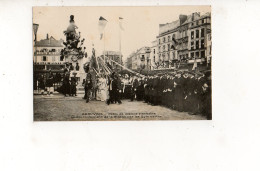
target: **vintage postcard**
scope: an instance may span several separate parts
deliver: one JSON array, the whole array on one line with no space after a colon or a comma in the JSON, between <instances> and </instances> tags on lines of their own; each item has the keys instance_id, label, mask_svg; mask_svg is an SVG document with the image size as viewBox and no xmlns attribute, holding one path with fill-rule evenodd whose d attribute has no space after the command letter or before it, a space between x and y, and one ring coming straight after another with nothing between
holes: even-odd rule
<instances>
[{"instance_id":1,"label":"vintage postcard","mask_svg":"<svg viewBox=\"0 0 260 171\"><path fill-rule=\"evenodd\" d=\"M157 6L155 7L33 7L33 19L32 23L33 29L33 87L34 109L34 121L103 121L160 120L212 120L211 71L212 52L211 25L211 6Z\"/></svg>"}]
</instances>

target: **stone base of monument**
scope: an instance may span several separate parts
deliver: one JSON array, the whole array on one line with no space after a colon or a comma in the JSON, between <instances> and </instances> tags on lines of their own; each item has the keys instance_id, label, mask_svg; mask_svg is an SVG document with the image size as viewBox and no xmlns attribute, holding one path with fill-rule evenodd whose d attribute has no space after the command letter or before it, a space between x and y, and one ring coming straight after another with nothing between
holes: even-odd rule
<instances>
[{"instance_id":1,"label":"stone base of monument","mask_svg":"<svg viewBox=\"0 0 260 171\"><path fill-rule=\"evenodd\" d=\"M85 90L83 86L82 85L78 85L77 88L77 94L85 94Z\"/></svg>"}]
</instances>

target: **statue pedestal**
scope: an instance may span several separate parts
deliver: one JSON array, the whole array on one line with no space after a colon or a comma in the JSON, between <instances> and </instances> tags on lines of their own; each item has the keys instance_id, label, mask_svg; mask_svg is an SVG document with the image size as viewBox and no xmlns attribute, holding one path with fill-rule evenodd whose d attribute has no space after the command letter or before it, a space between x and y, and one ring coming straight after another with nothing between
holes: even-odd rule
<instances>
[{"instance_id":1,"label":"statue pedestal","mask_svg":"<svg viewBox=\"0 0 260 171\"><path fill-rule=\"evenodd\" d=\"M72 60L72 55L69 55L66 59L65 57L65 61L72 64L73 68L74 69L70 71L70 77L74 77L74 75L75 73L78 80L77 91L80 95L83 91L84 94L84 88L82 84L83 83L83 79L85 79L86 75L86 74L83 67L83 58L76 60ZM77 72L76 68L78 62L79 69Z\"/></svg>"}]
</instances>

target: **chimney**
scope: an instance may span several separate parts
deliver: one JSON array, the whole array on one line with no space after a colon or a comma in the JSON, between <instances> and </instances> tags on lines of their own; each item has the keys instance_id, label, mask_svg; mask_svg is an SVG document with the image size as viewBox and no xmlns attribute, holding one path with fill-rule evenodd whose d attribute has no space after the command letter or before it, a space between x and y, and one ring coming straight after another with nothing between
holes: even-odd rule
<instances>
[{"instance_id":1,"label":"chimney","mask_svg":"<svg viewBox=\"0 0 260 171\"><path fill-rule=\"evenodd\" d=\"M182 25L187 19L187 15L179 15L180 25Z\"/></svg>"},{"instance_id":2,"label":"chimney","mask_svg":"<svg viewBox=\"0 0 260 171\"><path fill-rule=\"evenodd\" d=\"M47 33L46 39L49 39L49 37Z\"/></svg>"}]
</instances>

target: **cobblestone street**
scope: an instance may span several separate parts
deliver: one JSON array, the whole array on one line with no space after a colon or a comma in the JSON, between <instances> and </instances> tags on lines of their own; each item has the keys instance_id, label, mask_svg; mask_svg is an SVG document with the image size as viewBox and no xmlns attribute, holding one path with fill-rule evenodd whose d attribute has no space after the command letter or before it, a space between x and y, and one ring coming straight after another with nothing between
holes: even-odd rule
<instances>
[{"instance_id":1,"label":"cobblestone street","mask_svg":"<svg viewBox=\"0 0 260 171\"><path fill-rule=\"evenodd\" d=\"M180 112L173 110L160 106L152 106L145 103L141 101L137 101L131 102L128 100L123 100L121 105L117 104L112 104L108 105L104 102L98 101L90 101L89 103L85 103L85 100L82 99L82 96L72 97L65 97L59 94L49 97L51 96L45 96L43 97L39 95L34 96L34 121L74 121L97 120L205 120L206 118L200 115L190 115L185 112Z\"/></svg>"}]
</instances>

